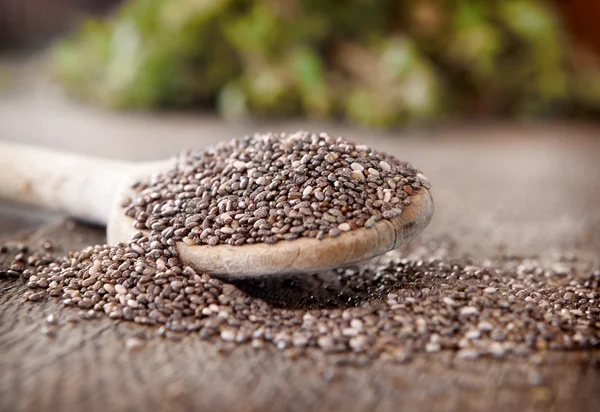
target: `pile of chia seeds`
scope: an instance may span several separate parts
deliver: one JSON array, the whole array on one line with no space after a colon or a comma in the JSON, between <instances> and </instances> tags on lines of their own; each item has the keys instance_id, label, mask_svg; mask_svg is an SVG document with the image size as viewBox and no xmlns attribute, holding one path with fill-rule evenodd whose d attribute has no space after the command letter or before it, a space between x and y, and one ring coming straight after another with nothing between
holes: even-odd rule
<instances>
[{"instance_id":1,"label":"pile of chia seeds","mask_svg":"<svg viewBox=\"0 0 600 412\"><path fill-rule=\"evenodd\" d=\"M271 344L296 355L314 350L344 356L346 360L362 363L379 357L405 361L414 353L456 349L460 358L523 356L545 349L558 350L586 349L600 346L600 271L581 273L573 262L560 260L547 267L533 259L502 259L479 264L472 260L452 260L443 254L444 245L436 244L437 257L429 259L431 252L421 246L410 252L392 252L363 264L322 273L236 282L235 286L203 274L198 274L165 251L161 256L148 255L149 238L141 236L130 245L96 246L56 259L46 252L17 254L4 276L27 279L29 289L23 297L31 302L55 297L65 306L79 309L79 315L85 319L106 315L111 318L150 326L148 336L162 336L176 340L188 335L227 346L248 345L258 348ZM52 323L70 313L66 310L52 314ZM138 348L138 338L131 341L131 348Z\"/></svg>"},{"instance_id":2,"label":"pile of chia seeds","mask_svg":"<svg viewBox=\"0 0 600 412\"><path fill-rule=\"evenodd\" d=\"M368 262L321 273L228 282L196 272L178 259L174 245L176 240L209 245L283 241L300 237L333 236L385 217L387 212L400 213L414 191L429 185L412 167L368 148L324 135L302 133L290 136L274 135L247 137L204 151L183 153L174 170L136 188L138 194L125 209L141 230L126 244L93 246L61 257L53 256L49 242L38 252L2 247L0 254L13 254L9 267L0 269L0 277L17 282L24 278L29 288L24 294L25 301L57 299L66 307L76 308L84 319L104 315L116 321L129 321L148 326L149 335L177 339L190 335L226 346L249 345L259 348L270 344L294 354L316 350L346 356L360 362L376 358L407 360L413 352L456 350L461 358L524 356L538 350L584 349L600 346L600 270L582 269L572 260L560 259L548 266L536 260L503 258L483 262L451 258L450 245L434 240L419 240ZM48 321L50 328L65 314L58 310Z\"/></svg>"},{"instance_id":3,"label":"pile of chia seeds","mask_svg":"<svg viewBox=\"0 0 600 412\"><path fill-rule=\"evenodd\" d=\"M323 133L298 132L294 134L259 134L238 139L208 149L187 151L178 156L174 169L156 177L151 182L135 185L135 196L124 203L125 214L135 220L134 227L141 230L150 230L163 243L170 239L200 245L271 243L303 237L322 238L327 235L335 237L346 231L372 226L381 219L391 219L401 215L404 208L411 203L411 196L423 187L430 189L428 180L410 165L384 153Z\"/></svg>"}]
</instances>

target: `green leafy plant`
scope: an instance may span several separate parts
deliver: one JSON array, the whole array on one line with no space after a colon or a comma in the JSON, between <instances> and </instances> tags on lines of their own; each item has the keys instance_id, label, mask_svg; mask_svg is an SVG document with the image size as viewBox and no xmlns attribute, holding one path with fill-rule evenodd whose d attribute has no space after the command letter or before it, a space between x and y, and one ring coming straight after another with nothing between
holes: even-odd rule
<instances>
[{"instance_id":1,"label":"green leafy plant","mask_svg":"<svg viewBox=\"0 0 600 412\"><path fill-rule=\"evenodd\" d=\"M73 35L56 43L53 50L54 69L59 81L72 96L98 104L119 109L145 109L198 106L215 107L228 119L237 119L252 116L296 116L344 118L361 125L387 127L418 122L430 122L449 114L469 113L474 110L481 113L526 116L539 116L577 106L578 110L593 110L600 105L600 89L596 84L598 64L576 65L560 20L549 3L540 0L291 0L129 0L108 20L83 22Z\"/></svg>"}]
</instances>

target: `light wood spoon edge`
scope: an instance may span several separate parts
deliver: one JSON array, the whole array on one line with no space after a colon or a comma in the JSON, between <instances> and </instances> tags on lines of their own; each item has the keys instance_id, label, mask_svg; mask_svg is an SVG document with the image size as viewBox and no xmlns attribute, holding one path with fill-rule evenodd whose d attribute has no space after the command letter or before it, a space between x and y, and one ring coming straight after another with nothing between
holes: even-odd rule
<instances>
[{"instance_id":1,"label":"light wood spoon edge","mask_svg":"<svg viewBox=\"0 0 600 412\"><path fill-rule=\"evenodd\" d=\"M411 204L405 207L400 216L389 220L383 219L370 228L361 228L345 232L335 238L328 236L321 240L313 238L301 238L289 241L282 240L272 244L261 243L241 246L221 245L214 246L202 245L188 245L179 241L176 246L179 255L183 262L193 267L196 271L231 278L247 278L271 275L314 272L336 268L366 260L390 251L408 242L427 227L433 215L434 208L432 196L427 189L422 188L411 197ZM112 217L109 221L109 243L127 242L137 231L133 226L133 219L126 217L120 208L114 213L120 213L121 219Z\"/></svg>"}]
</instances>

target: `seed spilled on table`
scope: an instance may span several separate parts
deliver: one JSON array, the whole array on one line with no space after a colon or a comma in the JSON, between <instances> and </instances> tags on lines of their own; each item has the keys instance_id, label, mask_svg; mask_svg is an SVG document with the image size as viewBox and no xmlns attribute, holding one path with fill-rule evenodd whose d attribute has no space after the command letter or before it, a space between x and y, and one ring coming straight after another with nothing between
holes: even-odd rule
<instances>
[{"instance_id":1,"label":"seed spilled on table","mask_svg":"<svg viewBox=\"0 0 600 412\"><path fill-rule=\"evenodd\" d=\"M179 262L174 245L176 241L213 245L285 241L303 237L334 236L401 213L413 193L430 184L412 167L384 154L325 135L300 133L292 136L274 135L247 137L204 151L187 152L180 156L175 170L136 186L137 194L124 208L141 231L127 244L93 246L56 259L49 244L33 254L24 246L16 250L0 247L0 253L11 253L14 258L8 268L0 270L0 278L26 278L30 289L23 297L32 302L56 297L64 306L81 309L84 320L102 314L119 321L124 320L148 326L158 334L175 340L190 335L222 345L250 345L258 349L270 344L280 349L344 354L361 361L378 357L406 362L412 352L435 352L448 349L458 351L459 358L472 359L482 356L526 355L544 349L566 350L600 346L599 272L581 274L562 261L547 267L532 259L500 259L483 263L451 259L443 243L433 242L437 257L431 257L431 250L414 244L361 264L313 275L299 275L269 281L280 285L260 293L260 284L230 284L195 271ZM301 283L310 279L319 290L302 297L305 307L292 307L282 292L301 293ZM134 351L143 345L131 339L126 346ZM327 305L313 299L322 292ZM56 328L58 312L48 324Z\"/></svg>"},{"instance_id":2,"label":"seed spilled on table","mask_svg":"<svg viewBox=\"0 0 600 412\"><path fill-rule=\"evenodd\" d=\"M487 262L477 266L471 261L455 261L439 254L444 245L435 245L438 257L428 258L428 251L414 252L407 258L395 251L360 265L331 271L329 281L323 281L322 287L327 289L337 286L331 296L332 308L297 309L274 306L231 285L181 266L178 259L164 249L159 255L151 250L140 256L131 245L103 246L91 247L56 260L46 253L21 255L17 264L28 266L23 273L31 290L24 295L30 300L41 300L51 296L57 297L66 306L80 308L85 319L97 313L154 327L155 334L178 340L187 334L228 345L249 344L257 349L271 343L281 350L319 351L344 355L358 362L377 357L406 361L413 352L435 352L446 349L457 350L460 358L523 356L543 349L562 350L590 348L600 346L600 310L598 306L600 272L578 277L574 271L557 273L533 260ZM150 240L141 235L134 243L142 249L148 248ZM494 293L489 293L489 287L497 288Z\"/></svg>"}]
</instances>

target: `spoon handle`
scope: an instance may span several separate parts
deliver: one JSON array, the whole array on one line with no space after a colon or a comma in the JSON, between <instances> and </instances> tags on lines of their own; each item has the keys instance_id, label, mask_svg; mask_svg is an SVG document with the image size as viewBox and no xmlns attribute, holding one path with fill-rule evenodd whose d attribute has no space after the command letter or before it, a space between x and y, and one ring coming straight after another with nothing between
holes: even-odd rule
<instances>
[{"instance_id":1,"label":"spoon handle","mask_svg":"<svg viewBox=\"0 0 600 412\"><path fill-rule=\"evenodd\" d=\"M115 196L120 184L132 169L132 165L122 162L68 153L60 152L12 143L0 140L0 199L42 207L65 212L73 216L93 223L106 224Z\"/></svg>"}]
</instances>

